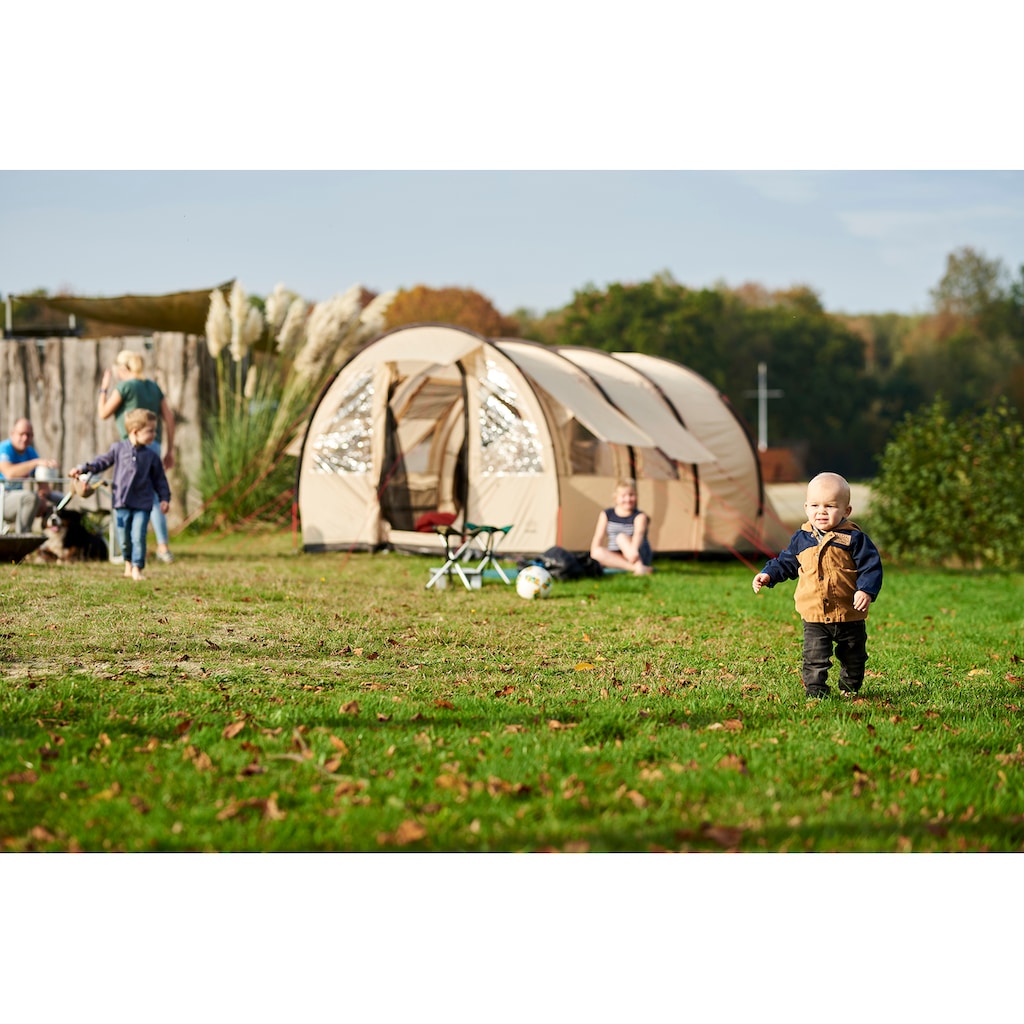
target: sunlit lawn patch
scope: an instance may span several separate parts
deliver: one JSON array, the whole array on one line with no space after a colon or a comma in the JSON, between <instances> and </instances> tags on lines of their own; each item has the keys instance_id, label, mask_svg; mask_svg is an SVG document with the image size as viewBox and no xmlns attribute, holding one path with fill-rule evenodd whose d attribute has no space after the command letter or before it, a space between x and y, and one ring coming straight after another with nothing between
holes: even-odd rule
<instances>
[{"instance_id":1,"label":"sunlit lawn patch","mask_svg":"<svg viewBox=\"0 0 1024 1024\"><path fill-rule=\"evenodd\" d=\"M667 562L651 577L558 583L551 599L527 603L497 580L478 590L425 591L425 559L398 555L295 555L290 536L270 535L179 543L174 566L149 568L149 583L132 586L111 566L5 567L0 572L0 842L5 850L642 851L1011 851L1024 847L1023 684L1020 575L888 569L885 590L869 621L869 675L862 697L806 703L799 680L800 637L789 591L752 596L749 569L737 563Z\"/></svg>"}]
</instances>

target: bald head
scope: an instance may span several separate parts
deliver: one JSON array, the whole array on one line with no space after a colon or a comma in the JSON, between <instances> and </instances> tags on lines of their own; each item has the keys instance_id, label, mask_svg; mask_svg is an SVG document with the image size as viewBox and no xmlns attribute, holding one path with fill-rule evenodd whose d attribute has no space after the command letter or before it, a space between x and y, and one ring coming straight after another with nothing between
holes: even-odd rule
<instances>
[{"instance_id":1,"label":"bald head","mask_svg":"<svg viewBox=\"0 0 1024 1024\"><path fill-rule=\"evenodd\" d=\"M12 444L15 450L22 453L32 442L34 434L31 422L26 418L20 418L14 422L11 429L10 438Z\"/></svg>"},{"instance_id":2,"label":"bald head","mask_svg":"<svg viewBox=\"0 0 1024 1024\"><path fill-rule=\"evenodd\" d=\"M851 497L851 487L845 478L835 473L824 472L815 476L809 481L807 490L809 496L813 493L817 495L826 494L836 499L839 504L845 507L850 505Z\"/></svg>"}]
</instances>

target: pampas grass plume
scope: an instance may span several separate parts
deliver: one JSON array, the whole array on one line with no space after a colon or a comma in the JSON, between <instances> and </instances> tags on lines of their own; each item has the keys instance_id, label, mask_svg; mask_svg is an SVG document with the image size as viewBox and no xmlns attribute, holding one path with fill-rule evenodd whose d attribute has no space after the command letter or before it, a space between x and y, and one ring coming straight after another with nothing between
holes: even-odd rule
<instances>
[{"instance_id":1,"label":"pampas grass plume","mask_svg":"<svg viewBox=\"0 0 1024 1024\"><path fill-rule=\"evenodd\" d=\"M318 376L358 320L361 310L362 285L356 284L343 293L315 306L309 317L306 334L306 344L298 351L293 369L296 375L309 379Z\"/></svg>"},{"instance_id":2,"label":"pampas grass plume","mask_svg":"<svg viewBox=\"0 0 1024 1024\"><path fill-rule=\"evenodd\" d=\"M265 302L265 314L267 326L271 333L276 335L281 329L291 304L297 296L286 288L283 283L278 283L271 294L267 298Z\"/></svg>"},{"instance_id":3,"label":"pampas grass plume","mask_svg":"<svg viewBox=\"0 0 1024 1024\"><path fill-rule=\"evenodd\" d=\"M398 293L395 289L378 295L365 307L360 315L356 333L359 341L372 337L382 332L385 326L386 311Z\"/></svg>"},{"instance_id":4,"label":"pampas grass plume","mask_svg":"<svg viewBox=\"0 0 1024 1024\"><path fill-rule=\"evenodd\" d=\"M209 307L205 327L207 346L212 358L217 359L223 350L230 342L232 330L230 312L223 294L219 288L211 293Z\"/></svg>"},{"instance_id":5,"label":"pampas grass plume","mask_svg":"<svg viewBox=\"0 0 1024 1024\"><path fill-rule=\"evenodd\" d=\"M290 303L283 321L277 334L276 347L277 352L286 355L295 350L301 341L304 333L308 309L307 303L302 298L296 297Z\"/></svg>"}]
</instances>

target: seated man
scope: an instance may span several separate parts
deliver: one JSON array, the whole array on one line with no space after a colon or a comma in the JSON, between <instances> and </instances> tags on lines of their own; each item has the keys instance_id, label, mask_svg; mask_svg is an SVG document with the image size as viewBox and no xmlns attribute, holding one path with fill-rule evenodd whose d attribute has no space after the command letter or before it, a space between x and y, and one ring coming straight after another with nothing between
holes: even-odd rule
<instances>
[{"instance_id":1,"label":"seated man","mask_svg":"<svg viewBox=\"0 0 1024 1024\"><path fill-rule=\"evenodd\" d=\"M31 444L34 434L30 420L22 418L15 422L9 438L0 443L0 482L4 487L3 520L15 523L16 533L30 533L40 505L40 496L30 488L25 487L23 481L33 476L37 468L57 469L56 460L41 458Z\"/></svg>"}]
</instances>

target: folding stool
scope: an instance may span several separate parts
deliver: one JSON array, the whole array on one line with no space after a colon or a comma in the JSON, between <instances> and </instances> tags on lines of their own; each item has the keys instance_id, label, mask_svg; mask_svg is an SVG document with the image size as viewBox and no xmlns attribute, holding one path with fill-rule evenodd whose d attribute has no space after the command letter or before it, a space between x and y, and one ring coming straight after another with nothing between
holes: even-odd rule
<instances>
[{"instance_id":1,"label":"folding stool","mask_svg":"<svg viewBox=\"0 0 1024 1024\"><path fill-rule=\"evenodd\" d=\"M482 574L485 567L493 567L506 584L511 584L511 580L506 574L498 562L495 552L497 545L508 533L512 528L512 524L501 527L481 525L465 522L465 528L468 535L468 539L463 549L475 542L483 554L474 571ZM484 540L482 546L477 539L483 534Z\"/></svg>"},{"instance_id":2,"label":"folding stool","mask_svg":"<svg viewBox=\"0 0 1024 1024\"><path fill-rule=\"evenodd\" d=\"M453 574L459 577L467 589L473 589L461 561L466 551L472 543L473 536L467 536L463 530L455 528L449 525L434 525L434 531L442 537L444 542L446 559L444 565L434 570L424 589L432 588L444 575L450 581ZM459 538L461 542L456 546L455 538Z\"/></svg>"}]
</instances>

